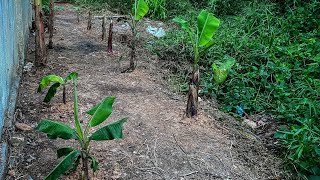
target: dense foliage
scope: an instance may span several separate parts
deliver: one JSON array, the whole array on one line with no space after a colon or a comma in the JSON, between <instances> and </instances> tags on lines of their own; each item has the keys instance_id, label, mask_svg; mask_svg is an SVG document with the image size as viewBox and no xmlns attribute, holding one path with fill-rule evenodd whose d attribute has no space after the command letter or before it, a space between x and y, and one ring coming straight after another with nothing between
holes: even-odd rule
<instances>
[{"instance_id":1,"label":"dense foliage","mask_svg":"<svg viewBox=\"0 0 320 180\"><path fill-rule=\"evenodd\" d=\"M319 127L320 101L319 97L320 89L320 2L316 0L211 0L147 0L150 10L148 16L155 19L165 19L169 24L173 18L178 17L182 18L189 22L196 22L197 15L201 9L205 9L221 19L220 31L215 35L214 41L215 45L208 52L199 63L201 74L201 95L210 99L217 99L224 111L231 112L236 112L237 107L242 107L248 115L263 112L271 115L287 126L280 127L275 136L287 150L286 157L288 166L304 178L315 176L320 176L320 136ZM163 38L157 39L153 42L148 42L152 51L158 55L162 62L168 62L177 64L173 72L182 75L175 81L181 85L181 91L187 91L187 80L188 70L179 68L183 62L192 62L194 52L187 33L174 28ZM132 8L130 0L73 0L84 3L93 3L105 4L114 12L130 13ZM215 78L216 69L211 67L214 63L217 67L223 66L224 62L232 62L236 62L228 72L229 76L224 83L216 83ZM196 23L190 26L195 27Z\"/></svg>"},{"instance_id":2,"label":"dense foliage","mask_svg":"<svg viewBox=\"0 0 320 180\"><path fill-rule=\"evenodd\" d=\"M207 4L195 1L190 3L193 7L205 7L221 17L221 30L215 37L215 44L200 65L204 74L201 78L203 88L201 92L203 96L215 98L219 101L223 109L228 112L236 112L236 108L241 106L247 114L263 112L271 114L277 119L288 124L275 135L288 150L286 157L289 165L303 177L310 175L320 175L319 169L320 159L319 148L320 137L319 128L319 114L320 104L319 100L320 86L320 69L319 65L320 59L320 43L319 39L320 1L289 1L285 2L255 1L235 1L212 1ZM188 43L187 33L172 31L166 38L156 42L154 50L162 60L175 61L191 60L192 48ZM220 84L214 83L214 74L211 67L213 63L220 64L231 58L237 62L230 72L229 77L225 83ZM194 19L196 13L192 12L186 15L182 12L177 12L177 16L182 16L187 19ZM182 81L182 90L187 82ZM197 12L198 8L194 8Z\"/></svg>"}]
</instances>

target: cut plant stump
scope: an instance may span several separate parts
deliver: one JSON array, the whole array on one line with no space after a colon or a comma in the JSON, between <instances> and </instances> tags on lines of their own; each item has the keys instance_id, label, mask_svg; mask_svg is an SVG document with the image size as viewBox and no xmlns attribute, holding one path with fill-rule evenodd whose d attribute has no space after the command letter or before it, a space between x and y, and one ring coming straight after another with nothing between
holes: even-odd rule
<instances>
[{"instance_id":1,"label":"cut plant stump","mask_svg":"<svg viewBox=\"0 0 320 180\"><path fill-rule=\"evenodd\" d=\"M90 10L89 12L88 21L87 30L91 30L92 26L92 14Z\"/></svg>"},{"instance_id":2,"label":"cut plant stump","mask_svg":"<svg viewBox=\"0 0 320 180\"><path fill-rule=\"evenodd\" d=\"M50 0L50 8L49 23L48 29L49 33L49 46L48 44L49 49L52 49L53 47L53 43L52 38L53 38L54 22L54 4L53 0Z\"/></svg>"},{"instance_id":3,"label":"cut plant stump","mask_svg":"<svg viewBox=\"0 0 320 180\"><path fill-rule=\"evenodd\" d=\"M40 66L45 66L47 62L46 52L45 41L44 37L45 37L44 31L43 18L43 14L41 6L41 0L34 0L34 5L35 21L35 25L36 29L35 34L35 44L36 48L35 57L35 65L39 67Z\"/></svg>"},{"instance_id":4,"label":"cut plant stump","mask_svg":"<svg viewBox=\"0 0 320 180\"><path fill-rule=\"evenodd\" d=\"M106 20L105 15L102 19L102 41L106 39Z\"/></svg>"},{"instance_id":5,"label":"cut plant stump","mask_svg":"<svg viewBox=\"0 0 320 180\"><path fill-rule=\"evenodd\" d=\"M106 50L110 53L112 53L112 45L113 31L113 23L112 18L109 26L108 44L108 50Z\"/></svg>"},{"instance_id":6,"label":"cut plant stump","mask_svg":"<svg viewBox=\"0 0 320 180\"><path fill-rule=\"evenodd\" d=\"M190 79L189 90L188 95L188 99L186 111L186 116L189 118L193 118L191 117L197 116L198 112L198 99L199 81L199 69L198 67L194 67L193 70L192 75Z\"/></svg>"}]
</instances>

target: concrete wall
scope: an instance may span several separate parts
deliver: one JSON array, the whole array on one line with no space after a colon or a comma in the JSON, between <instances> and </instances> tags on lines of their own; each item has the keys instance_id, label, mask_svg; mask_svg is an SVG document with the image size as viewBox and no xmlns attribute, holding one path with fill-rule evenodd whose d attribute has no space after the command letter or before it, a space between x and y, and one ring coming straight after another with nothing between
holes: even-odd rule
<instances>
[{"instance_id":1,"label":"concrete wall","mask_svg":"<svg viewBox=\"0 0 320 180\"><path fill-rule=\"evenodd\" d=\"M19 82L20 71L24 63L27 41L29 33L29 27L31 26L32 14L32 9L31 0L0 0L0 138L1 142L0 149L0 179L3 178L3 173L5 165L6 155L6 151L7 147L1 136L2 134L4 124L12 118L12 113L8 113L14 111L16 94Z\"/></svg>"},{"instance_id":2,"label":"concrete wall","mask_svg":"<svg viewBox=\"0 0 320 180\"><path fill-rule=\"evenodd\" d=\"M0 0L0 131L3 126L6 113L10 102L10 93L12 89L14 81L19 75L18 69L21 68L24 61L26 48L26 44L29 33L29 26L31 25L32 11L31 4L30 0Z\"/></svg>"}]
</instances>

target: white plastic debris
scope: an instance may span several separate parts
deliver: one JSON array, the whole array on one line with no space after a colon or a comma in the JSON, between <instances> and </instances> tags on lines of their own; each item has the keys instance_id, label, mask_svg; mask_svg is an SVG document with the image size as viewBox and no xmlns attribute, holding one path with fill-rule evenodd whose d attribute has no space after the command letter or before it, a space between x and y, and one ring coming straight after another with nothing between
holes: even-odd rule
<instances>
[{"instance_id":1,"label":"white plastic debris","mask_svg":"<svg viewBox=\"0 0 320 180\"><path fill-rule=\"evenodd\" d=\"M163 28L162 27L158 28L150 26L148 26L146 30L147 32L158 38L164 37L165 36L165 32Z\"/></svg>"},{"instance_id":2,"label":"white plastic debris","mask_svg":"<svg viewBox=\"0 0 320 180\"><path fill-rule=\"evenodd\" d=\"M28 72L31 71L32 67L33 67L33 63L29 62L24 66L23 70L24 72Z\"/></svg>"}]
</instances>

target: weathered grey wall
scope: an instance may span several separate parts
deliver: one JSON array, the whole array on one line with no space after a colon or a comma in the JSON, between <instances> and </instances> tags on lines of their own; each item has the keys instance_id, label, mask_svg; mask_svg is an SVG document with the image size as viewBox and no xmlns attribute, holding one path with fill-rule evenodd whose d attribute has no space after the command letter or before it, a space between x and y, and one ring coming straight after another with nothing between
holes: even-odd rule
<instances>
[{"instance_id":1,"label":"weathered grey wall","mask_svg":"<svg viewBox=\"0 0 320 180\"><path fill-rule=\"evenodd\" d=\"M0 139L2 142L2 137L1 137L5 121L11 119L8 116L8 111L14 109L15 104L15 100L17 88L17 81L20 75L19 70L22 66L25 58L27 40L29 33L29 28L31 24L32 14L32 9L31 0L0 0ZM0 146L0 179L3 178L3 174L5 166L6 154L7 145L3 141Z\"/></svg>"}]
</instances>

